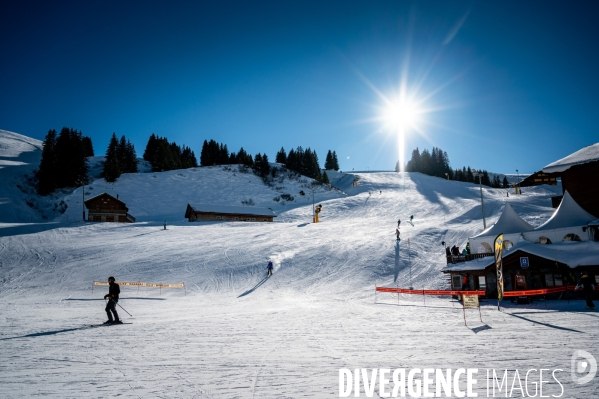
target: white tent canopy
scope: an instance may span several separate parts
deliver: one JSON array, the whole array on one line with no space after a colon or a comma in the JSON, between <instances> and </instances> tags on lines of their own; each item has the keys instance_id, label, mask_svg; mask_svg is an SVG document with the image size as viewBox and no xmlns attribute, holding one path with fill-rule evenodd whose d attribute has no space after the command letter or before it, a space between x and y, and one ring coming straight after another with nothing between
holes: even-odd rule
<instances>
[{"instance_id":1,"label":"white tent canopy","mask_svg":"<svg viewBox=\"0 0 599 399\"><path fill-rule=\"evenodd\" d=\"M479 234L469 239L471 251L473 253L481 253L492 252L492 248L495 237L500 234L504 234L504 242L512 245L520 239L521 233L533 230L533 227L522 219L513 209L507 201L502 213L496 223Z\"/></svg>"},{"instance_id":2,"label":"white tent canopy","mask_svg":"<svg viewBox=\"0 0 599 399\"><path fill-rule=\"evenodd\" d=\"M570 194L566 191L559 206L551 218L541 225L534 229L536 231L558 229L576 226L586 226L590 222L597 218L586 211L572 198Z\"/></svg>"}]
</instances>

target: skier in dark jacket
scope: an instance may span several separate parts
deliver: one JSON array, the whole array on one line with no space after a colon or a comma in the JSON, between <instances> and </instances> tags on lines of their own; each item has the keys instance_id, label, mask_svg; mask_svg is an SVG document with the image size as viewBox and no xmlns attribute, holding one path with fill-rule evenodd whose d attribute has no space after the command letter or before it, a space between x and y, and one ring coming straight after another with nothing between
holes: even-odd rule
<instances>
[{"instance_id":1,"label":"skier in dark jacket","mask_svg":"<svg viewBox=\"0 0 599 399\"><path fill-rule=\"evenodd\" d=\"M118 302L120 291L119 285L115 283L115 278L111 276L108 278L109 288L109 293L104 296L104 299L108 299L108 301L105 310L109 319L103 324L123 324L120 320L116 310L116 306ZM114 314L114 319L112 318Z\"/></svg>"},{"instance_id":2,"label":"skier in dark jacket","mask_svg":"<svg viewBox=\"0 0 599 399\"><path fill-rule=\"evenodd\" d=\"M268 276L272 276L273 272L273 266L272 261L269 261L267 268L267 274Z\"/></svg>"},{"instance_id":3,"label":"skier in dark jacket","mask_svg":"<svg viewBox=\"0 0 599 399\"><path fill-rule=\"evenodd\" d=\"M575 290L582 286L583 290L584 296L587 304L586 308L593 310L595 309L594 303L592 301L592 295L594 290L594 286L591 282L590 278L587 274L583 274L580 280L575 289Z\"/></svg>"}]
</instances>

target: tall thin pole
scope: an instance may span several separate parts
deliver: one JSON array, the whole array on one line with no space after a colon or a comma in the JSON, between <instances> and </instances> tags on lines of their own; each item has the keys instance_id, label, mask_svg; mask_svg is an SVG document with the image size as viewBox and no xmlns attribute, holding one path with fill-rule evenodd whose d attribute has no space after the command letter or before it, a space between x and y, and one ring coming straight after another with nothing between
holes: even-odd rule
<instances>
[{"instance_id":1,"label":"tall thin pole","mask_svg":"<svg viewBox=\"0 0 599 399\"><path fill-rule=\"evenodd\" d=\"M518 169L516 169L518 182L517 184L518 188L518 194L522 193L521 192L520 182L519 173Z\"/></svg>"},{"instance_id":2,"label":"tall thin pole","mask_svg":"<svg viewBox=\"0 0 599 399\"><path fill-rule=\"evenodd\" d=\"M483 224L485 230L486 228L486 221L485 217L484 204L482 188L482 175L479 171L476 175L479 179L480 194L481 198L482 215L483 219Z\"/></svg>"},{"instance_id":3,"label":"tall thin pole","mask_svg":"<svg viewBox=\"0 0 599 399\"><path fill-rule=\"evenodd\" d=\"M313 196L313 223L315 223L315 206L314 191L314 187L311 187Z\"/></svg>"},{"instance_id":4,"label":"tall thin pole","mask_svg":"<svg viewBox=\"0 0 599 399\"><path fill-rule=\"evenodd\" d=\"M410 279L410 289L413 289L412 278L412 272L411 261L410 244L410 238L408 238L408 251L409 261Z\"/></svg>"},{"instance_id":5,"label":"tall thin pole","mask_svg":"<svg viewBox=\"0 0 599 399\"><path fill-rule=\"evenodd\" d=\"M84 185L82 185L82 213L83 221L85 221L85 212L84 195Z\"/></svg>"}]
</instances>

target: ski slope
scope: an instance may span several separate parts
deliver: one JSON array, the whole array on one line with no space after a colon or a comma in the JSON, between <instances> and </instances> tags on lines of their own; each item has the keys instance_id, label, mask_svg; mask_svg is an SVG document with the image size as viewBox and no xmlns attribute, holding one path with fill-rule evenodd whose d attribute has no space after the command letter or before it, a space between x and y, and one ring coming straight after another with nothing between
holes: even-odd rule
<instances>
[{"instance_id":1,"label":"ski slope","mask_svg":"<svg viewBox=\"0 0 599 399\"><path fill-rule=\"evenodd\" d=\"M447 289L441 270L445 265L443 242L460 245L483 229L479 186L410 173L360 173L359 187L352 187L353 175L332 173L331 181L340 190L317 188L314 201L323 205L319 224L312 223L312 194L308 180L289 177L268 187L254 174L241 172L235 167L208 167L166 172L123 175L114 185L98 179L85 188L87 197L106 191L124 200L137 224L81 223L81 187L63 196L67 210L50 221L10 223L5 219L0 229L0 352L0 388L3 397L130 398L323 398L338 397L340 368L496 368L501 369L562 368L565 397L591 397L599 393L599 384L577 385L566 378L573 350L582 349L597 353L599 317L594 313L580 312L582 300L520 307L513 305L498 313L495 303L483 302L481 323L475 310L468 313L468 326L464 326L460 304L443 298L380 296L375 304L374 285ZM505 190L483 188L487 225L498 219L505 199L528 222L537 227L551 216L550 197L562 191L558 187L527 188L525 195L506 197ZM278 215L274 223L188 223L183 217L188 202L236 205L251 198L257 206L271 207ZM133 317L118 309L129 325L88 328L106 319L102 297L107 289L91 287L94 280L104 281L112 274L119 280L164 283L185 282L186 291L122 287L120 303ZM274 276L265 280L267 260L274 261ZM394 241L397 219L401 219L401 243ZM284 192L293 196L293 201L272 200ZM555 384L549 385L548 392L559 393Z\"/></svg>"}]
</instances>

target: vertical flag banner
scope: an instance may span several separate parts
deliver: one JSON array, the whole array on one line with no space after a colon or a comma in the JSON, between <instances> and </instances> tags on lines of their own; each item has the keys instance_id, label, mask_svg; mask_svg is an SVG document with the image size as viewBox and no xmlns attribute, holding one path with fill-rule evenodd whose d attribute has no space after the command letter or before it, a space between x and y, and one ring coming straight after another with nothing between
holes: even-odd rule
<instances>
[{"instance_id":1,"label":"vertical flag banner","mask_svg":"<svg viewBox=\"0 0 599 399\"><path fill-rule=\"evenodd\" d=\"M495 261L497 273L497 285L498 305L503 296L503 275L502 258L503 238L503 234L499 234L494 241L494 245Z\"/></svg>"}]
</instances>

